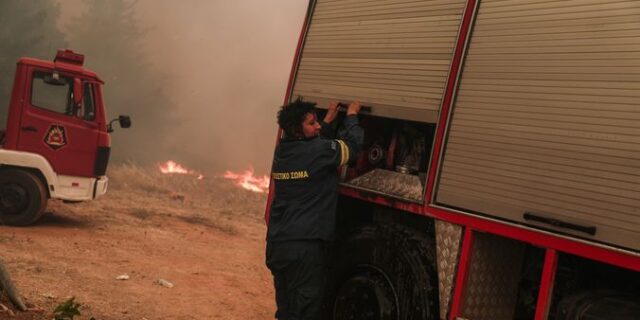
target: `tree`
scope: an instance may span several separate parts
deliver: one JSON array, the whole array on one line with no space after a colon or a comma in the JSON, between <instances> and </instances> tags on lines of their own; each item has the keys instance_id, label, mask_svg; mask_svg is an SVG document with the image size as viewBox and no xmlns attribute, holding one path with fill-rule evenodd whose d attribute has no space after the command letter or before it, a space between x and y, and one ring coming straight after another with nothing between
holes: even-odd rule
<instances>
[{"instance_id":1,"label":"tree","mask_svg":"<svg viewBox=\"0 0 640 320\"><path fill-rule=\"evenodd\" d=\"M9 102L15 70L16 61L21 57L26 56L48 60L52 59L58 49L66 47L63 34L58 28L56 24L60 11L55 1L51 0L34 0L30 1L12 0L1 0L0 5L0 60L0 129L5 126Z\"/></svg>"},{"instance_id":2,"label":"tree","mask_svg":"<svg viewBox=\"0 0 640 320\"><path fill-rule=\"evenodd\" d=\"M157 160L159 155L163 153L162 143L167 135L171 117L171 102L163 90L162 75L155 71L145 58L145 53L140 49L146 32L135 17L136 1L114 0L89 0L84 2L87 10L67 26L68 37L71 47L86 55L86 66L97 72L105 82L104 94L109 116L113 118L119 114L130 114L133 124L131 129L124 131L117 130L113 136L114 159L127 159L145 162Z\"/></svg>"}]
</instances>

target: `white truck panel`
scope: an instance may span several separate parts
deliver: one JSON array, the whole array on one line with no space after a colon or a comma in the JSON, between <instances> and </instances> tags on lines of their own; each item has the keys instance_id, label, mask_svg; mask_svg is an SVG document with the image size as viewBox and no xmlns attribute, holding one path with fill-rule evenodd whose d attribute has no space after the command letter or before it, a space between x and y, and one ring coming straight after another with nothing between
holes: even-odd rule
<instances>
[{"instance_id":1,"label":"white truck panel","mask_svg":"<svg viewBox=\"0 0 640 320\"><path fill-rule=\"evenodd\" d=\"M50 198L72 201L84 201L96 198L106 193L108 182L108 177L102 176L97 178L89 177L79 177L59 175L54 171L50 164L43 156L34 153L0 149L0 166L5 165L28 168L32 168L40 171L46 180L47 188L49 192Z\"/></svg>"},{"instance_id":2,"label":"white truck panel","mask_svg":"<svg viewBox=\"0 0 640 320\"><path fill-rule=\"evenodd\" d=\"M46 180L48 190L51 198L56 198L56 194L57 176L50 164L43 156L34 153L17 151L12 150L0 149L0 165L10 165L19 167L32 168L39 170L42 173Z\"/></svg>"}]
</instances>

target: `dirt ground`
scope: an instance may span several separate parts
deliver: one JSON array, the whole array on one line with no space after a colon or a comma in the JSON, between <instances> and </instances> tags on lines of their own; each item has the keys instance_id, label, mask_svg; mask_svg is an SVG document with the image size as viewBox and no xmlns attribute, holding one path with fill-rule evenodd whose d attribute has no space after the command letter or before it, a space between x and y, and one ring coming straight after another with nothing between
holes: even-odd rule
<instances>
[{"instance_id":1,"label":"dirt ground","mask_svg":"<svg viewBox=\"0 0 640 320\"><path fill-rule=\"evenodd\" d=\"M0 310L0 319L52 319L51 313L57 305L73 296L81 305L81 316L74 319L229 319L273 319L274 306L271 276L264 265L264 243L265 227L262 219L266 195L243 190L229 181L218 177L207 177L201 181L192 176L163 175L154 168L141 168L131 165L119 165L110 170L110 190L105 196L95 201L75 204L49 201L48 213L37 225L25 228L0 226L0 253L21 295L33 311L19 312L14 316ZM167 280L174 285L171 289L157 284L158 279ZM10 305L6 297L1 297L0 304ZM120 275L129 275L129 280L116 280Z\"/></svg>"}]
</instances>

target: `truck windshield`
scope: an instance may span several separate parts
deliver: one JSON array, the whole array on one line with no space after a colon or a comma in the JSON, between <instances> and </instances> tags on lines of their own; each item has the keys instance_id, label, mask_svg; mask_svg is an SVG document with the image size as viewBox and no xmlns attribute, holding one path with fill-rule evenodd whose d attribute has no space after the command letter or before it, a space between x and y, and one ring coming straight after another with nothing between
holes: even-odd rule
<instances>
[{"instance_id":1,"label":"truck windshield","mask_svg":"<svg viewBox=\"0 0 640 320\"><path fill-rule=\"evenodd\" d=\"M67 77L60 75L56 77L51 73L36 71L34 74L32 82L31 103L34 106L42 108L59 113L70 115L73 115L73 101L72 96L73 80L71 77Z\"/></svg>"}]
</instances>

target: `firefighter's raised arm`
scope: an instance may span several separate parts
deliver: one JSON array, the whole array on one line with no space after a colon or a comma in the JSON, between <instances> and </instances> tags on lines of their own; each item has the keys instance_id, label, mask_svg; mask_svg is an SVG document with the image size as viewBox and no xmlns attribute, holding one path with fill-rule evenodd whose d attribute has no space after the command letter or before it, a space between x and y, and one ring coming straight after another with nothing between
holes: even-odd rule
<instances>
[{"instance_id":1,"label":"firefighter's raised arm","mask_svg":"<svg viewBox=\"0 0 640 320\"><path fill-rule=\"evenodd\" d=\"M333 122L337 116L339 107L339 102L335 101L331 102L330 102L327 108L327 113L325 114L324 121L327 125Z\"/></svg>"},{"instance_id":2,"label":"firefighter's raised arm","mask_svg":"<svg viewBox=\"0 0 640 320\"><path fill-rule=\"evenodd\" d=\"M348 106L347 111L347 116L352 115L357 115L360 111L362 107L360 101L355 100L357 101L354 101Z\"/></svg>"},{"instance_id":3,"label":"firefighter's raised arm","mask_svg":"<svg viewBox=\"0 0 640 320\"><path fill-rule=\"evenodd\" d=\"M364 131L359 125L358 118L357 116L362 107L361 103L358 101L354 101L347 107L347 115L344 120L343 126L343 130L340 131L338 139L336 141L340 147L339 165L343 165L355 162L356 158L362 147L364 136Z\"/></svg>"},{"instance_id":4,"label":"firefighter's raised arm","mask_svg":"<svg viewBox=\"0 0 640 320\"><path fill-rule=\"evenodd\" d=\"M329 103L324 119L320 122L321 128L320 136L326 139L335 139L335 134L336 127L333 122L336 118L338 114L339 108L339 103L336 101L332 101L334 102Z\"/></svg>"}]
</instances>

